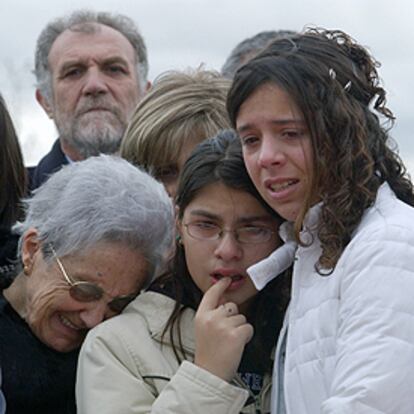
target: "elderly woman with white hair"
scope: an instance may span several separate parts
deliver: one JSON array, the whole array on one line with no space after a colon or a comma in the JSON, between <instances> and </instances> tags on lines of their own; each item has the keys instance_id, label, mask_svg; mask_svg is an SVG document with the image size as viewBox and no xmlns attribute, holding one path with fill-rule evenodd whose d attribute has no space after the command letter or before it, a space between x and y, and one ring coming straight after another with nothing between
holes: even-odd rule
<instances>
[{"instance_id":1,"label":"elderly woman with white hair","mask_svg":"<svg viewBox=\"0 0 414 414\"><path fill-rule=\"evenodd\" d=\"M76 412L74 396L75 374L79 348L87 332L102 321L120 313L150 281L165 254L171 247L173 226L173 211L170 199L160 183L124 160L107 156L100 156L67 166L53 176L27 201L25 221L15 227L20 234L19 253L23 268L11 285L0 293L0 364L2 375L2 388L6 401L8 414L35 412L59 414Z\"/></svg>"}]
</instances>

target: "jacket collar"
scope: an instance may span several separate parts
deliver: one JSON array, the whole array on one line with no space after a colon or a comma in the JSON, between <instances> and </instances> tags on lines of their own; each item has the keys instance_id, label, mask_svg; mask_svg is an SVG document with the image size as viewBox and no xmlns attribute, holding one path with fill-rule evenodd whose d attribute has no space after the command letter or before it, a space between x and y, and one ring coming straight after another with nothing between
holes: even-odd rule
<instances>
[{"instance_id":1,"label":"jacket collar","mask_svg":"<svg viewBox=\"0 0 414 414\"><path fill-rule=\"evenodd\" d=\"M175 304L174 300L167 296L156 292L149 291L142 293L125 309L124 314L133 313L139 313L146 321L152 338L158 342L162 342L171 346L169 331L161 338L167 321L173 310ZM184 349L193 355L195 351L194 324L194 319L195 311L187 307L182 313L181 322L181 336Z\"/></svg>"},{"instance_id":2,"label":"jacket collar","mask_svg":"<svg viewBox=\"0 0 414 414\"><path fill-rule=\"evenodd\" d=\"M322 207L322 203L318 203L309 209L304 218L303 228L300 233L301 238L306 244L308 238L313 237L312 235L316 232ZM291 242L295 241L294 232L294 226L293 222L285 222L280 225L279 234L284 243Z\"/></svg>"},{"instance_id":3,"label":"jacket collar","mask_svg":"<svg viewBox=\"0 0 414 414\"><path fill-rule=\"evenodd\" d=\"M322 208L322 203L320 202L309 209L304 219L303 227L300 233L301 240L306 244L310 241L314 240L314 236L316 233ZM384 182L379 188L376 196L375 205L380 208L391 199L396 197L394 193L387 182ZM285 222L280 226L279 233L281 238L285 243L294 239L293 222ZM370 213L370 209L366 209L364 216Z\"/></svg>"}]
</instances>

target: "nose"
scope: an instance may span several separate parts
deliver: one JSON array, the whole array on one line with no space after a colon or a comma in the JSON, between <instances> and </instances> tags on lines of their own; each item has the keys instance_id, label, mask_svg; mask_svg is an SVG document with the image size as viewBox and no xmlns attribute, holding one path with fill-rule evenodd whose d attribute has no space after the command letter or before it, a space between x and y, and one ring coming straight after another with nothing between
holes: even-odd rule
<instances>
[{"instance_id":1,"label":"nose","mask_svg":"<svg viewBox=\"0 0 414 414\"><path fill-rule=\"evenodd\" d=\"M229 262L233 260L237 260L241 258L242 254L242 248L239 243L235 238L234 234L230 231L225 232L219 240L214 252L215 256L225 262Z\"/></svg>"},{"instance_id":2,"label":"nose","mask_svg":"<svg viewBox=\"0 0 414 414\"><path fill-rule=\"evenodd\" d=\"M283 165L286 160L286 156L283 149L283 145L277 141L277 138L268 136L263 138L258 159L259 166L263 168L268 168L272 166L279 165Z\"/></svg>"},{"instance_id":3,"label":"nose","mask_svg":"<svg viewBox=\"0 0 414 414\"><path fill-rule=\"evenodd\" d=\"M84 95L90 95L95 96L106 93L108 92L108 88L107 84L105 80L105 76L98 68L92 67L94 68L89 68L87 73L85 77L85 82L83 86L83 91L82 89Z\"/></svg>"},{"instance_id":4,"label":"nose","mask_svg":"<svg viewBox=\"0 0 414 414\"><path fill-rule=\"evenodd\" d=\"M79 314L80 318L87 328L90 329L94 327L104 320L106 319L106 304L102 301L98 301L94 302L88 303L86 308Z\"/></svg>"}]
</instances>

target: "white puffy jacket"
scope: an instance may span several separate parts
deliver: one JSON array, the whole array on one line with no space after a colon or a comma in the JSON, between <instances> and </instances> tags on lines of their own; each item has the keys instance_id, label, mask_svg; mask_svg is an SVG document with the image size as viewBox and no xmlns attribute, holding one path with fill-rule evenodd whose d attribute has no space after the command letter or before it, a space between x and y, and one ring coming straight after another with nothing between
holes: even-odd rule
<instances>
[{"instance_id":1,"label":"white puffy jacket","mask_svg":"<svg viewBox=\"0 0 414 414\"><path fill-rule=\"evenodd\" d=\"M321 276L314 271L314 266L321 253L320 246L314 230L318 220L319 206L312 208L308 215L304 228L312 230L303 237L313 236L315 241L308 247L298 247L295 258L291 302L286 318L287 327L284 381L284 393L287 414L414 414L414 209L397 199L387 183L379 188L375 204L366 211L350 242L341 256L333 273L328 276ZM277 414L279 368L275 364L272 397L272 413ZM274 361L279 361L279 354Z\"/></svg>"}]
</instances>

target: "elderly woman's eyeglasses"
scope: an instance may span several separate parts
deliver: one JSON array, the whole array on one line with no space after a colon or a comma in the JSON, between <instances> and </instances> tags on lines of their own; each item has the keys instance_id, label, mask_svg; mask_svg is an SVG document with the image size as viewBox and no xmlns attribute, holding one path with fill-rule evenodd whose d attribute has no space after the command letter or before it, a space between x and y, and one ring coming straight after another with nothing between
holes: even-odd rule
<instances>
[{"instance_id":1,"label":"elderly woman's eyeglasses","mask_svg":"<svg viewBox=\"0 0 414 414\"><path fill-rule=\"evenodd\" d=\"M60 270L70 287L69 292L72 298L80 302L88 302L97 301L103 298L106 293L101 287L91 282L83 281L74 281L70 278L52 246L50 245L51 250ZM114 297L107 305L114 313L120 313L137 295L125 295L124 296Z\"/></svg>"},{"instance_id":2,"label":"elderly woman's eyeglasses","mask_svg":"<svg viewBox=\"0 0 414 414\"><path fill-rule=\"evenodd\" d=\"M248 225L232 229L226 229L214 223L202 221L194 221L183 225L186 227L186 228L189 235L195 239L205 241L213 241L218 240L223 237L224 233L228 232L232 233L236 241L242 244L256 244L265 243L271 240L272 237L276 232L267 227Z\"/></svg>"}]
</instances>

